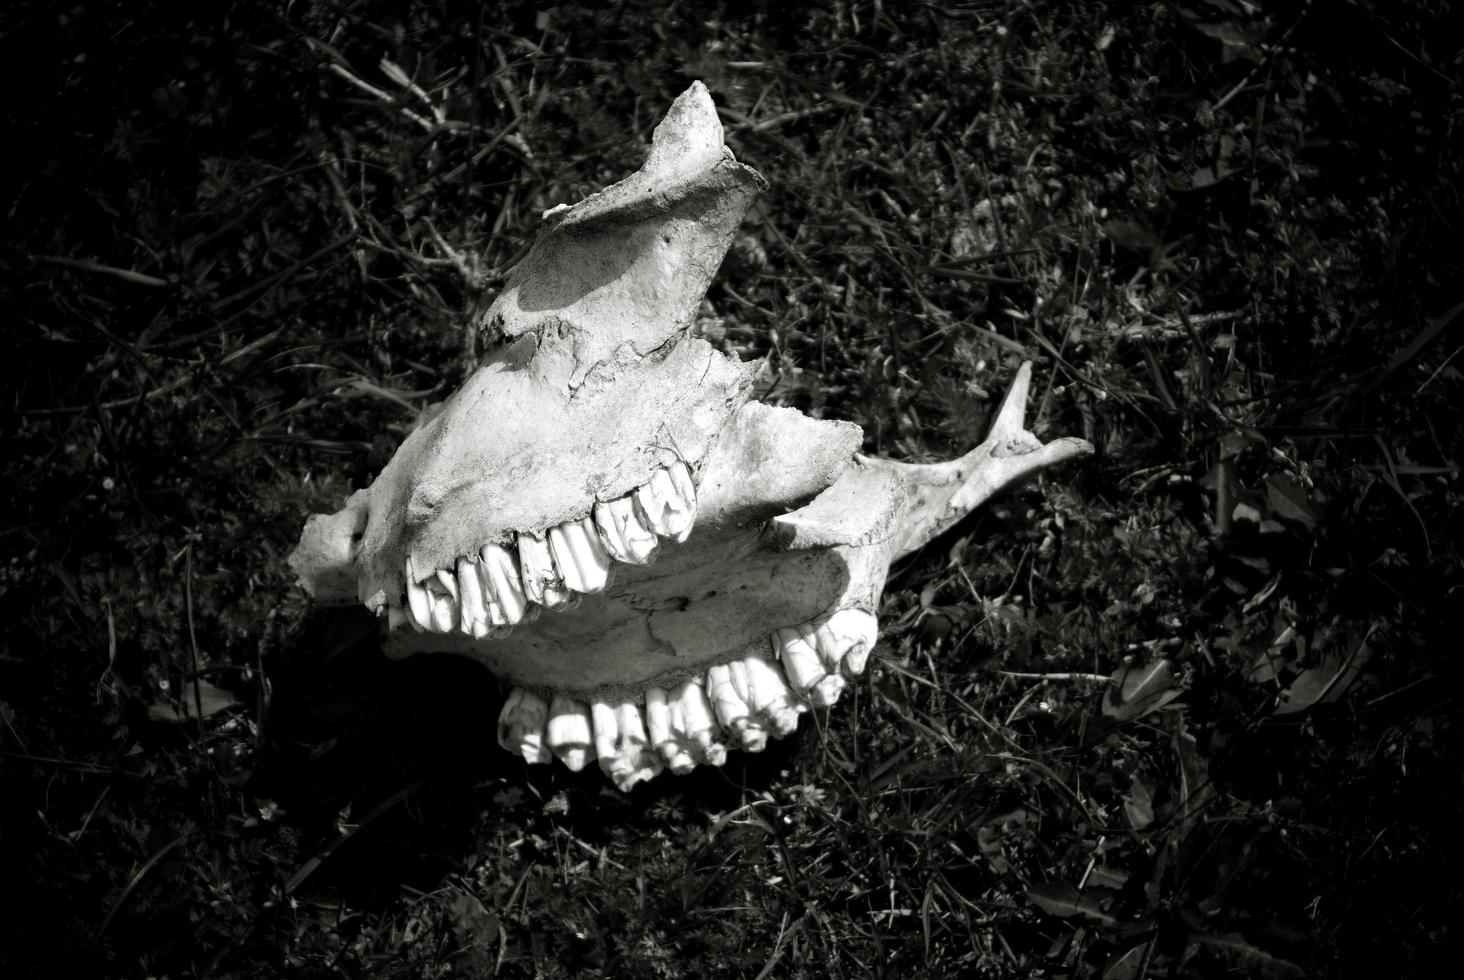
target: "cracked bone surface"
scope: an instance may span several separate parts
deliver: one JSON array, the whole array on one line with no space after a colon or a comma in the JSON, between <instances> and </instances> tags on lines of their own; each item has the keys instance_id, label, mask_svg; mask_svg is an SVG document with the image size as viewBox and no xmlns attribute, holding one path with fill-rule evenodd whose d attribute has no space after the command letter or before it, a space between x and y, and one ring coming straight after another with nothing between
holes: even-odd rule
<instances>
[{"instance_id":1,"label":"cracked bone surface","mask_svg":"<svg viewBox=\"0 0 1464 980\"><path fill-rule=\"evenodd\" d=\"M938 464L909 464L862 456L860 427L750 401L753 370L689 334L698 305L746 211L766 182L727 150L711 96L698 82L678 98L657 130L642 170L574 205L545 212L545 229L480 322L492 345L469 380L407 438L371 486L352 495L338 514L311 516L290 562L302 585L321 603L362 602L381 618L386 653L457 652L477 658L511 688L497 727L501 745L532 763L557 759L576 771L595 760L618 787L725 761L728 746L755 752L795 729L804 711L829 707L863 670L878 636L875 615L890 563L922 546L1002 488L1092 449L1079 438L1040 443L1023 425L1031 365L1022 365L985 441L961 458Z\"/></svg>"}]
</instances>

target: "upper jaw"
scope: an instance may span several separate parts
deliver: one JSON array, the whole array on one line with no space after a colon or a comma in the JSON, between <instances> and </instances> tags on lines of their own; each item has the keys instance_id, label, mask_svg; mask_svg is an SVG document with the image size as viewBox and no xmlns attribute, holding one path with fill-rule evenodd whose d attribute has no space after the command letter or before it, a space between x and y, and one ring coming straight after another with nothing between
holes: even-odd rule
<instances>
[{"instance_id":1,"label":"upper jaw","mask_svg":"<svg viewBox=\"0 0 1464 980\"><path fill-rule=\"evenodd\" d=\"M679 460L699 464L746 397L749 370L698 341L687 337L655 364L625 353L603 366L571 393L545 382L535 363L501 359L482 368L449 401L435 418L408 438L371 488L366 523L356 559L359 600L378 610L399 593L400 577L408 559L421 569L450 569L460 555L475 553L487 543L510 547L519 535L545 536L550 529L587 517L595 503L619 499L648 483L657 471Z\"/></svg>"}]
</instances>

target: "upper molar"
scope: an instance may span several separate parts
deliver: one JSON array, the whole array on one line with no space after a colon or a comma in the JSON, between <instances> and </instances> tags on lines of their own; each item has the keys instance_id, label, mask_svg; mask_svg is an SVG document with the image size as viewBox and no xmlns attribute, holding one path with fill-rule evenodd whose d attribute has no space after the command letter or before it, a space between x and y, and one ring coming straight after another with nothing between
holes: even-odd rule
<instances>
[{"instance_id":1,"label":"upper molar","mask_svg":"<svg viewBox=\"0 0 1464 980\"><path fill-rule=\"evenodd\" d=\"M437 632L451 632L458 624L459 612L458 590L454 572L438 569L424 584L432 598L431 620L433 630Z\"/></svg>"},{"instance_id":2,"label":"upper molar","mask_svg":"<svg viewBox=\"0 0 1464 980\"><path fill-rule=\"evenodd\" d=\"M525 592L514 557L510 550L496 544L488 544L481 549L477 568L490 624L501 629L511 628L525 619L528 607Z\"/></svg>"},{"instance_id":3,"label":"upper molar","mask_svg":"<svg viewBox=\"0 0 1464 980\"><path fill-rule=\"evenodd\" d=\"M610 559L590 517L549 529L549 543L555 565L568 588L578 593L591 594L601 592L607 583Z\"/></svg>"},{"instance_id":4,"label":"upper molar","mask_svg":"<svg viewBox=\"0 0 1464 980\"><path fill-rule=\"evenodd\" d=\"M524 592L529 601L551 608L561 607L570 604L574 598L573 594L566 586L563 578L555 566L549 545L544 537L523 532L518 535L518 545Z\"/></svg>"},{"instance_id":5,"label":"upper molar","mask_svg":"<svg viewBox=\"0 0 1464 980\"><path fill-rule=\"evenodd\" d=\"M659 542L637 510L634 493L618 499L595 504L594 521L602 543L612 559L624 563L642 565L650 564L657 554Z\"/></svg>"},{"instance_id":6,"label":"upper molar","mask_svg":"<svg viewBox=\"0 0 1464 980\"><path fill-rule=\"evenodd\" d=\"M479 559L475 556L463 556L458 558L456 565L456 575L460 606L462 631L475 638L483 638L489 634L490 626L487 609L484 599Z\"/></svg>"},{"instance_id":7,"label":"upper molar","mask_svg":"<svg viewBox=\"0 0 1464 980\"><path fill-rule=\"evenodd\" d=\"M682 543L690 536L696 513L696 494L689 470L684 462L678 461L669 467L658 469L647 483L635 491L635 498L646 518L648 525L657 535Z\"/></svg>"},{"instance_id":8,"label":"upper molar","mask_svg":"<svg viewBox=\"0 0 1464 980\"><path fill-rule=\"evenodd\" d=\"M415 630L422 632L430 629L432 622L433 601L424 584L418 580L413 560L409 554L406 560L404 573L405 577L409 621Z\"/></svg>"}]
</instances>

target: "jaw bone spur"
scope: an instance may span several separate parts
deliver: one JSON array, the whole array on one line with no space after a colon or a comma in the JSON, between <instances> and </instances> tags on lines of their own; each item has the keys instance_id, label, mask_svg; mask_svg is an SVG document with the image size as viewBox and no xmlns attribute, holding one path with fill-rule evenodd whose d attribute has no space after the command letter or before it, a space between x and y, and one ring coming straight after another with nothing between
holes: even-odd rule
<instances>
[{"instance_id":1,"label":"jaw bone spur","mask_svg":"<svg viewBox=\"0 0 1464 980\"><path fill-rule=\"evenodd\" d=\"M530 762L558 760L576 771L594 760L622 791L669 768L674 774L724 762L728 749L756 750L796 729L802 712L832 705L863 668L878 637L875 613L891 562L917 549L1008 484L1092 449L1080 438L1041 443L1023 425L1031 365L1022 365L986 441L958 460L924 466L863 457L860 427L750 401L753 370L688 333L699 304L745 213L766 181L732 157L707 90L697 82L677 99L655 133L648 160L638 172L574 205L545 212L545 228L480 323L493 345L472 377L406 439L371 486L353 494L339 513L310 517L289 563L317 603L363 603L381 619L389 656L441 650L473 656L512 688L496 726L500 745Z\"/></svg>"}]
</instances>

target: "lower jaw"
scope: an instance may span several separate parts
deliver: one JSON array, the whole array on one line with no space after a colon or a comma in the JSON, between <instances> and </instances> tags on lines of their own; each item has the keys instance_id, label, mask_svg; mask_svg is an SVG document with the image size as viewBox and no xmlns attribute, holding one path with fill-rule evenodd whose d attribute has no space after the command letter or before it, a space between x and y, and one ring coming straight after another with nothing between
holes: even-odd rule
<instances>
[{"instance_id":1,"label":"lower jaw","mask_svg":"<svg viewBox=\"0 0 1464 980\"><path fill-rule=\"evenodd\" d=\"M549 763L556 758L574 771L595 761L622 792L668 769L682 775L702 765L722 765L729 749L761 752L769 740L793 733L803 712L833 705L849 680L861 674L876 638L876 617L860 609L839 609L809 621L772 631L764 652L701 668L667 687L649 685L637 696L595 696L580 698L513 687L498 720L499 745L531 763Z\"/></svg>"}]
</instances>

